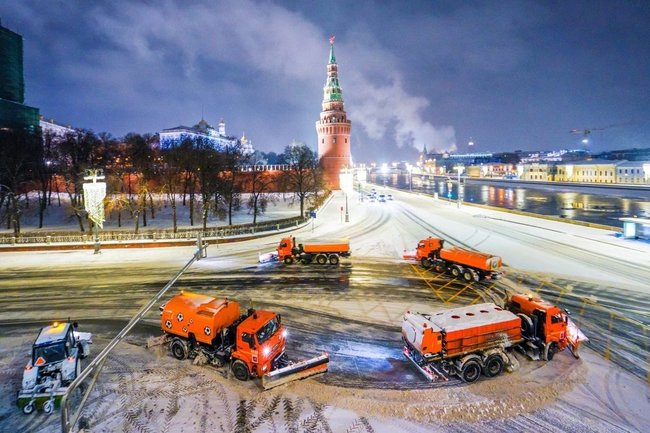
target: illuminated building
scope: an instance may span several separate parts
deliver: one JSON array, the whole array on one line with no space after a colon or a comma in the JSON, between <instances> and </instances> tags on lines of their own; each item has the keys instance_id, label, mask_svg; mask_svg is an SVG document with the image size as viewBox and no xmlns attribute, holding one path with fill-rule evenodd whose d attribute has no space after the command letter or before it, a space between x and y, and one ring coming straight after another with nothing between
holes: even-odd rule
<instances>
[{"instance_id":1,"label":"illuminated building","mask_svg":"<svg viewBox=\"0 0 650 433\"><path fill-rule=\"evenodd\" d=\"M350 149L350 141L351 121L347 119L338 76L338 68L334 52L334 39L333 35L330 39L330 48L329 61L327 67L327 78L323 93L322 109L319 120L316 124L318 139L318 154L324 173L325 182L330 189L335 190L340 189L339 175L342 169L347 167L352 168L352 163Z\"/></svg>"},{"instance_id":2,"label":"illuminated building","mask_svg":"<svg viewBox=\"0 0 650 433\"><path fill-rule=\"evenodd\" d=\"M195 146L202 142L207 144L217 150L221 150L235 146L241 143L246 151L242 153L253 152L252 144L244 135L241 140L233 136L226 135L225 126L225 122L222 118L218 125L218 129L209 124L205 119L201 119L197 124L191 127L181 125L174 128L165 129L160 132L160 147L164 149L178 146L185 140L189 139Z\"/></svg>"}]
</instances>

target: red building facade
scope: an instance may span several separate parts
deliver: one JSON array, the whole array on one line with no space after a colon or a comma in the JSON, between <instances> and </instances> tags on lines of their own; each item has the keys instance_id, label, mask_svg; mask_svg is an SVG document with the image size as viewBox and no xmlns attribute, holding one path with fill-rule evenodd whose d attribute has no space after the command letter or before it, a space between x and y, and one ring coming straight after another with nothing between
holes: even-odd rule
<instances>
[{"instance_id":1,"label":"red building facade","mask_svg":"<svg viewBox=\"0 0 650 433\"><path fill-rule=\"evenodd\" d=\"M318 136L318 155L324 171L325 182L330 189L335 190L340 189L339 174L344 167L351 167L350 141L351 121L347 119L342 96L342 90L339 84L338 69L334 52L334 38L333 35L330 39L330 49L329 62L327 66L327 78L325 86L320 119L316 124L316 128Z\"/></svg>"}]
</instances>

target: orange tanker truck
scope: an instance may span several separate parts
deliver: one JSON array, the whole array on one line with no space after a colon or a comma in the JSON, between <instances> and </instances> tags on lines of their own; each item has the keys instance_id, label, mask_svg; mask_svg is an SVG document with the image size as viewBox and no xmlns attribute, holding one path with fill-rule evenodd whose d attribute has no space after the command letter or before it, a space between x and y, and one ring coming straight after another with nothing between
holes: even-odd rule
<instances>
[{"instance_id":1,"label":"orange tanker truck","mask_svg":"<svg viewBox=\"0 0 650 433\"><path fill-rule=\"evenodd\" d=\"M418 242L415 252L405 253L404 258L417 260L425 269L432 268L439 272L447 272L456 277L461 277L467 281L478 281L488 279L498 279L502 274L501 270L502 262L501 258L490 254L472 251L458 247L444 248L444 239L429 237Z\"/></svg>"},{"instance_id":2,"label":"orange tanker truck","mask_svg":"<svg viewBox=\"0 0 650 433\"><path fill-rule=\"evenodd\" d=\"M221 367L227 364L235 377L243 382L251 377L261 377L264 389L268 389L287 382L323 373L328 369L329 356L325 354L306 361L295 363L289 360L285 352L286 331L282 325L280 315L270 311L250 310L244 315L240 315L240 306L237 302L226 299L222 300L204 295L182 291L160 307L161 311L161 327L169 344L172 355L179 360L194 358L201 353L212 366Z\"/></svg>"},{"instance_id":3,"label":"orange tanker truck","mask_svg":"<svg viewBox=\"0 0 650 433\"><path fill-rule=\"evenodd\" d=\"M264 255L260 255L259 260L262 263L272 261L276 261L283 262L288 265L297 262L304 264L308 264L315 262L320 265L324 265L328 263L332 265L336 265L340 262L340 257L349 257L351 254L349 240L342 240L334 242L324 242L322 241L296 244L296 240L292 235L281 240L275 252L269 253Z\"/></svg>"},{"instance_id":4,"label":"orange tanker truck","mask_svg":"<svg viewBox=\"0 0 650 433\"><path fill-rule=\"evenodd\" d=\"M557 307L533 296L515 295L509 300L506 310L492 303L487 303L438 311L431 313L405 313L402 325L403 353L430 381L440 377L446 380L452 374L469 383L479 380L481 373L487 377L497 376L508 366L516 364L510 350L516 348L532 358L550 361L556 353L569 347L574 356L578 358L578 347L586 338L564 312Z\"/></svg>"}]
</instances>

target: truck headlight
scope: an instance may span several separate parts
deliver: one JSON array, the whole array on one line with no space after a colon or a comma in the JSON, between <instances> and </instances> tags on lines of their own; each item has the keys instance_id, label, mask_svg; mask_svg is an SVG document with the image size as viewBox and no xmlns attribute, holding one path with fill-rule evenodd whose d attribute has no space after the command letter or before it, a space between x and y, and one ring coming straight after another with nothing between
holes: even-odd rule
<instances>
[{"instance_id":1,"label":"truck headlight","mask_svg":"<svg viewBox=\"0 0 650 433\"><path fill-rule=\"evenodd\" d=\"M263 356L265 356L265 357L269 355L271 351L272 350L268 347L264 347L262 353L263 351Z\"/></svg>"},{"instance_id":2,"label":"truck headlight","mask_svg":"<svg viewBox=\"0 0 650 433\"><path fill-rule=\"evenodd\" d=\"M287 337L288 333L288 332L285 328L282 332L282 336L285 338Z\"/></svg>"}]
</instances>

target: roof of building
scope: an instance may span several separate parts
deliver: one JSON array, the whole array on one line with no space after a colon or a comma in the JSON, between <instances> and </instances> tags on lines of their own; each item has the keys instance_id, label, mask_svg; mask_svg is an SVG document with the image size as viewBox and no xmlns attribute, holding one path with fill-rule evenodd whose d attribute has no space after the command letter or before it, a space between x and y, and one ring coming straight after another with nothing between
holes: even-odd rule
<instances>
[{"instance_id":1,"label":"roof of building","mask_svg":"<svg viewBox=\"0 0 650 433\"><path fill-rule=\"evenodd\" d=\"M571 161L563 162L557 164L560 165L612 165L616 165L620 163L620 161L613 160L597 159L592 159L594 160Z\"/></svg>"},{"instance_id":2,"label":"roof of building","mask_svg":"<svg viewBox=\"0 0 650 433\"><path fill-rule=\"evenodd\" d=\"M631 167L637 168L647 164L650 164L650 161L622 161L616 166L620 168Z\"/></svg>"}]
</instances>

